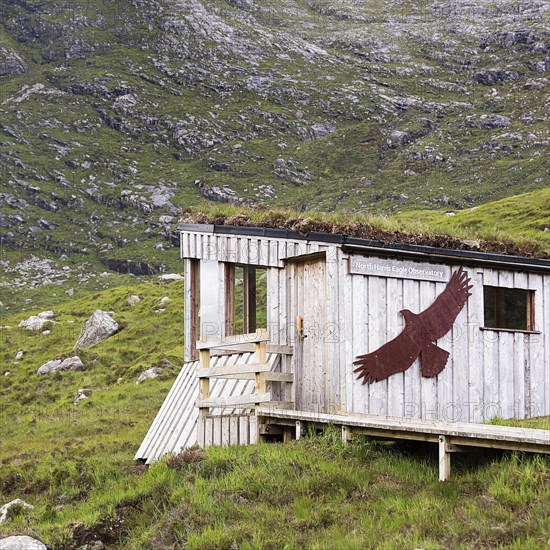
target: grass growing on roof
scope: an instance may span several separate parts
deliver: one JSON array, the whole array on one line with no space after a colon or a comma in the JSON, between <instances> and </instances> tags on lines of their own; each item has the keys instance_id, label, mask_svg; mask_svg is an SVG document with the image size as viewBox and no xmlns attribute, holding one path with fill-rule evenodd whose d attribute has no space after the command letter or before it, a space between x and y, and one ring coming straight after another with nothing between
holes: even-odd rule
<instances>
[{"instance_id":1,"label":"grass growing on roof","mask_svg":"<svg viewBox=\"0 0 550 550\"><path fill-rule=\"evenodd\" d=\"M182 223L201 223L227 225L252 226L289 229L304 233L315 231L330 233L340 233L349 236L378 240L388 243L405 243L447 248L484 251L524 256L550 257L550 230L527 233L519 231L496 231L487 225L472 223L466 227L458 223L442 223L439 219L444 219L439 214L422 212L394 217L375 215L360 214L344 211L329 213L311 210L306 213L293 210L258 207L247 207L207 202L183 209L181 219ZM540 227L545 227L541 216L533 214L532 219L537 219ZM487 212L491 212L491 206L484 207ZM508 215L513 216L511 207ZM535 196L534 204L539 200Z\"/></svg>"}]
</instances>

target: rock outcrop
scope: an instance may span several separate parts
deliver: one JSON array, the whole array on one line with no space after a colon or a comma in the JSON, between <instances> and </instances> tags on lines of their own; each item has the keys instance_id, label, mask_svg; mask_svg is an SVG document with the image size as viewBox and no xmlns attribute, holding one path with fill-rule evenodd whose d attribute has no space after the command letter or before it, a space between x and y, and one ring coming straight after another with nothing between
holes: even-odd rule
<instances>
[{"instance_id":1,"label":"rock outcrop","mask_svg":"<svg viewBox=\"0 0 550 550\"><path fill-rule=\"evenodd\" d=\"M79 371L84 370L84 364L78 356L75 356L64 359L63 361L56 359L50 361L41 366L37 371L37 375L51 374L51 373L67 371Z\"/></svg>"},{"instance_id":2,"label":"rock outcrop","mask_svg":"<svg viewBox=\"0 0 550 550\"><path fill-rule=\"evenodd\" d=\"M19 536L15 535L0 539L0 550L48 550L45 544L38 540L28 536Z\"/></svg>"},{"instance_id":3,"label":"rock outcrop","mask_svg":"<svg viewBox=\"0 0 550 550\"><path fill-rule=\"evenodd\" d=\"M138 378L135 384L139 384L146 380L153 379L159 376L163 371L161 368L157 367L152 367L141 373Z\"/></svg>"},{"instance_id":4,"label":"rock outcrop","mask_svg":"<svg viewBox=\"0 0 550 550\"><path fill-rule=\"evenodd\" d=\"M32 316L27 319L23 320L19 323L19 327L27 328L27 330L38 331L43 329L44 325L54 317L54 312L50 310L48 311L42 312L35 316Z\"/></svg>"},{"instance_id":5,"label":"rock outcrop","mask_svg":"<svg viewBox=\"0 0 550 550\"><path fill-rule=\"evenodd\" d=\"M118 332L119 326L117 322L107 313L101 310L96 310L92 316L87 320L79 336L75 345L75 349L82 348L87 348L92 346L105 339L110 337Z\"/></svg>"},{"instance_id":6,"label":"rock outcrop","mask_svg":"<svg viewBox=\"0 0 550 550\"><path fill-rule=\"evenodd\" d=\"M14 514L13 510L31 510L35 507L27 503L21 499L18 498L0 507L0 525L8 522L10 518L10 514Z\"/></svg>"}]
</instances>

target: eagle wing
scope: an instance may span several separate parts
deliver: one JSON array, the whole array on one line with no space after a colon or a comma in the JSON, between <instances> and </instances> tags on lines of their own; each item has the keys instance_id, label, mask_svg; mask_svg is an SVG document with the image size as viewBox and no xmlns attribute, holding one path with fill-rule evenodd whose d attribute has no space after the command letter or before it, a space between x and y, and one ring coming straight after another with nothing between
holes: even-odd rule
<instances>
[{"instance_id":1,"label":"eagle wing","mask_svg":"<svg viewBox=\"0 0 550 550\"><path fill-rule=\"evenodd\" d=\"M363 384L379 381L399 372L403 372L411 366L415 359L419 356L421 349L421 342L415 340L412 330L406 327L397 337L388 342L375 351L364 355L358 356L353 365L359 365L354 371L358 376L359 381L363 377Z\"/></svg>"},{"instance_id":2,"label":"eagle wing","mask_svg":"<svg viewBox=\"0 0 550 550\"><path fill-rule=\"evenodd\" d=\"M468 284L471 280L461 266L452 276L447 286L429 307L417 315L422 331L422 335L424 340L434 341L444 336L452 327L456 318L462 309L471 293L469 291L473 286Z\"/></svg>"}]
</instances>

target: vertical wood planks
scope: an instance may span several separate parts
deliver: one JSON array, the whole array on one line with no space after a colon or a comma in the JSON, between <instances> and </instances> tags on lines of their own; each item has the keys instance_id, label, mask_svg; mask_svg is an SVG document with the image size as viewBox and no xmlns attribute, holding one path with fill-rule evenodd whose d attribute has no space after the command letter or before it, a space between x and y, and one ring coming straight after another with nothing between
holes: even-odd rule
<instances>
[{"instance_id":1,"label":"vertical wood planks","mask_svg":"<svg viewBox=\"0 0 550 550\"><path fill-rule=\"evenodd\" d=\"M386 318L386 287L387 279L379 277L369 277L367 294L368 296L368 315L369 337L369 351L373 351L382 345L387 341ZM386 410L385 397L387 393L388 380L387 379L368 385L369 403L369 414L386 415Z\"/></svg>"},{"instance_id":2,"label":"vertical wood planks","mask_svg":"<svg viewBox=\"0 0 550 550\"><path fill-rule=\"evenodd\" d=\"M395 278L387 278L386 311L386 323L387 329L386 336L387 340L391 339L400 334L403 328L402 315L398 312L403 309L403 280ZM386 414L390 416L402 417L404 413L404 373L399 373L388 378L387 383L387 409Z\"/></svg>"},{"instance_id":3,"label":"vertical wood planks","mask_svg":"<svg viewBox=\"0 0 550 550\"><path fill-rule=\"evenodd\" d=\"M499 337L499 351L498 362L499 370L498 374L499 378L499 404L500 412L499 416L506 418L513 417L514 413L514 376L515 344L515 335L512 333L500 332ZM513 287L513 273L499 270L498 275L498 286L510 288Z\"/></svg>"},{"instance_id":4,"label":"vertical wood planks","mask_svg":"<svg viewBox=\"0 0 550 550\"><path fill-rule=\"evenodd\" d=\"M439 417L437 387L437 377L429 378L422 376L420 371L421 391L421 401L424 412L424 418L427 420L435 420ZM438 290L436 287L437 283L421 281L420 284L420 297L419 308L416 312L421 312L428 308L436 298ZM439 291L444 289L443 285ZM422 361L422 355L419 360Z\"/></svg>"},{"instance_id":5,"label":"vertical wood planks","mask_svg":"<svg viewBox=\"0 0 550 550\"><path fill-rule=\"evenodd\" d=\"M351 319L351 332L346 339L346 345L350 352L351 358L350 365L349 388L347 394L351 396L351 410L348 406L348 412L357 412L364 413L368 412L368 386L362 384L357 380L357 376L353 369L355 368L352 363L358 355L364 354L370 351L370 347L368 311L370 307L368 300L368 280L364 277L357 277L349 276L351 283L351 293L346 288L346 305L351 312L349 319Z\"/></svg>"},{"instance_id":6,"label":"vertical wood planks","mask_svg":"<svg viewBox=\"0 0 550 550\"><path fill-rule=\"evenodd\" d=\"M404 378L405 416L411 418L422 418L424 407L422 401L420 378L419 363L418 358L410 368L405 371ZM416 314L420 309L420 282L413 280L405 279L403 282L403 309L409 309Z\"/></svg>"},{"instance_id":7,"label":"vertical wood planks","mask_svg":"<svg viewBox=\"0 0 550 550\"><path fill-rule=\"evenodd\" d=\"M342 406L342 399L341 395L342 389L341 381L345 379L345 363L340 362L340 348L344 342L340 329L340 321L341 305L339 299L340 278L345 277L339 270L339 260L336 247L331 247L326 253L326 299L327 303L325 325L323 329L323 336L326 348L325 365L328 394L327 399L328 405L326 413L340 411Z\"/></svg>"},{"instance_id":8,"label":"vertical wood planks","mask_svg":"<svg viewBox=\"0 0 550 550\"><path fill-rule=\"evenodd\" d=\"M465 344L468 348L468 363L465 365L457 363L457 371L454 378L453 396L456 403L460 404L463 396L467 395L468 416L463 415L462 421L483 422L484 382L483 339L484 332L479 329L483 325L484 319L483 296L483 280L481 270L473 269L468 269L468 273L472 287L470 291L472 293L465 307L467 311L467 325L464 332Z\"/></svg>"}]
</instances>

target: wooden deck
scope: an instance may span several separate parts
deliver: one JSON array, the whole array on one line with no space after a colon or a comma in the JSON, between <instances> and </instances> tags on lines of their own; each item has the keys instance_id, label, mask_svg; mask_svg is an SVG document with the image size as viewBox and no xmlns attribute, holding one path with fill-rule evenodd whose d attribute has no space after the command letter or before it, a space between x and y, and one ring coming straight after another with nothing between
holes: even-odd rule
<instances>
[{"instance_id":1,"label":"wooden deck","mask_svg":"<svg viewBox=\"0 0 550 550\"><path fill-rule=\"evenodd\" d=\"M472 448L491 448L532 452L550 454L550 430L545 430L467 423L455 423L435 422L356 414L329 414L282 409L259 405L256 409L260 435L272 432L282 427L287 430L285 439L289 438L288 431L295 429L295 438L300 439L305 426L322 427L328 425L341 426L344 443L356 434L364 434L375 438L396 440L401 439L431 442L439 444L439 479L443 481L449 479L451 470L451 454L468 450Z\"/></svg>"}]
</instances>

